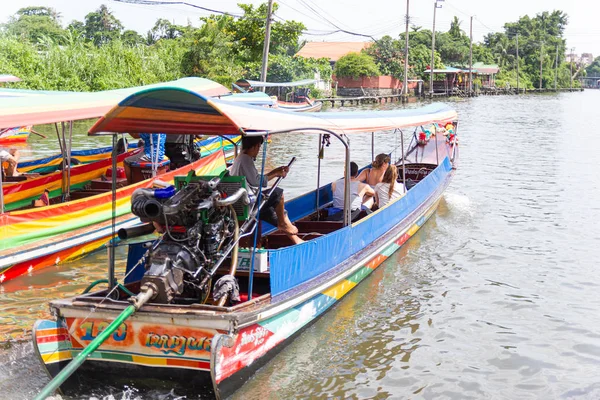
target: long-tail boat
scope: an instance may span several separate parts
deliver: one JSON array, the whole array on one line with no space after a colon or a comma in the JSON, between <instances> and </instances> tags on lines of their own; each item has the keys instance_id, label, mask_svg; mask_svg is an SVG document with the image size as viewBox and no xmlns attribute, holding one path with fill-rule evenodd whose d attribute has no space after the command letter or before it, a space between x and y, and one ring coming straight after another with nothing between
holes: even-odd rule
<instances>
[{"instance_id":1,"label":"long-tail boat","mask_svg":"<svg viewBox=\"0 0 600 400\"><path fill-rule=\"evenodd\" d=\"M101 181L108 169L117 170L129 152L96 161L66 168L75 154L70 151L70 135L72 124L62 124L61 134L57 131L61 145L62 170L43 175L33 174L23 181L19 178L14 182L0 182L2 189L0 195L0 284L26 273L80 257L103 246L107 238L115 234L111 229L111 199L116 205L117 229L137 223L138 219L130 213L127 205L131 194L136 188L152 186L153 178L120 189L114 199L109 192L111 181ZM12 126L17 121L26 121L31 124L40 124L56 122L64 118L69 121L99 117L125 95L133 93L132 89L96 93L47 96L29 96L36 101L28 108L21 107L20 99L15 97L11 108L0 108L0 126ZM191 170L204 173L216 173L224 168L223 149L231 155L233 146L237 141L236 135L230 135L224 139L207 138L195 144L200 150L202 158L159 177L163 181L171 181L174 175L185 173ZM219 96L226 101L264 105L273 101L265 103L264 94L239 98L217 83L202 78L186 78L174 82L149 86L154 88L169 85L196 91L211 96ZM46 189L51 205L32 208L31 203ZM2 212L3 207L12 211Z\"/></svg>"},{"instance_id":2,"label":"long-tail boat","mask_svg":"<svg viewBox=\"0 0 600 400\"><path fill-rule=\"evenodd\" d=\"M112 148L75 151L71 149L72 125L73 121L91 118L98 118L108 111L113 105L130 94L143 89L138 87L91 93L41 91L21 89L0 89L0 126L5 127L11 126L14 121L28 121L32 124L54 123L61 148L61 155L28 162L20 164L18 169L23 175L17 178L6 178L2 184L4 198L0 199L5 210L16 210L28 205L46 190L50 192L50 197L57 198L65 195L65 191L84 187L104 174ZM174 86L186 88L211 96L217 96L224 100L239 103L266 106L274 106L274 100L264 93L233 94L223 86L210 80L199 78L184 78L176 81L147 86L143 88ZM201 141L197 143L201 153L212 152L217 144ZM65 184L63 173L65 163L71 165ZM119 166L127 156L122 155L119 160ZM92 161L100 161L92 165L81 166ZM59 128L58 122L69 121Z\"/></svg>"},{"instance_id":3,"label":"long-tail boat","mask_svg":"<svg viewBox=\"0 0 600 400\"><path fill-rule=\"evenodd\" d=\"M145 221L161 227L163 233L157 238L131 238L127 265L115 265L114 256L109 260L109 288L50 303L53 319L37 321L32 337L36 351L52 380L35 399L43 399L59 387L65 392L87 390L108 381L112 387L126 383L142 390L158 382L182 394L212 387L216 398L225 398L309 324L344 297L414 235L434 213L453 174L458 150L456 137L457 113L441 103L410 110L301 114L230 104L184 90L167 88L140 92L124 100L91 129L90 135L130 131L224 135L238 133L244 136L288 135L290 141L296 140L298 132L321 135L316 153L322 158L331 139L337 138L345 150L344 179L344 207L340 219L325 218L333 199L331 184L317 184L317 188L286 203L286 210L305 242L299 244L266 223L259 224L256 218L270 191L249 197L244 177L186 175L175 179L175 187L133 193L132 210ZM379 131L401 136L402 155L395 165L407 192L375 212L354 216L350 207L350 135ZM417 126L405 155L404 129ZM115 282L114 269L127 268L123 284ZM268 145L264 143L262 160L266 158ZM244 258L240 247L250 248ZM320 160L316 180L320 182ZM263 160L261 176L265 176Z\"/></svg>"},{"instance_id":4,"label":"long-tail boat","mask_svg":"<svg viewBox=\"0 0 600 400\"><path fill-rule=\"evenodd\" d=\"M317 112L321 110L323 102L311 100L309 96L310 90L307 86L318 83L316 79L307 79L299 81L289 82L279 82L281 83L256 81L252 80L240 79L233 84L234 91L238 91L244 93L255 92L256 89L265 88L270 91L273 95L277 97L277 108L287 111L298 112ZM282 89L288 88L294 88L292 92L282 93Z\"/></svg>"}]
</instances>

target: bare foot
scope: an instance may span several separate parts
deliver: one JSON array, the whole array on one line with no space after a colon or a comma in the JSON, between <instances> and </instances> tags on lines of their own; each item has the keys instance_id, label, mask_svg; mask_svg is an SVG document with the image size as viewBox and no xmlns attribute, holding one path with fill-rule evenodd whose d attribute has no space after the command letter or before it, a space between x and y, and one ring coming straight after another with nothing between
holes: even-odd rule
<instances>
[{"instance_id":1,"label":"bare foot","mask_svg":"<svg viewBox=\"0 0 600 400\"><path fill-rule=\"evenodd\" d=\"M293 244L300 244L305 242L305 241L301 239L296 235L289 235L290 239L295 243Z\"/></svg>"},{"instance_id":2,"label":"bare foot","mask_svg":"<svg viewBox=\"0 0 600 400\"><path fill-rule=\"evenodd\" d=\"M282 232L289 235L296 235L298 232L298 228L295 226L291 224L287 225L284 225L278 226L278 229Z\"/></svg>"}]
</instances>

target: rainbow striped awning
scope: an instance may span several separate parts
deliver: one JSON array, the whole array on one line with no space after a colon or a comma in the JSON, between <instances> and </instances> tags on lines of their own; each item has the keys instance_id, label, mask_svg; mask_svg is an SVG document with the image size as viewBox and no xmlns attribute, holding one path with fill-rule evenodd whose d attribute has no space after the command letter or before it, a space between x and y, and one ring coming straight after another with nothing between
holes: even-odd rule
<instances>
[{"instance_id":1,"label":"rainbow striped awning","mask_svg":"<svg viewBox=\"0 0 600 400\"><path fill-rule=\"evenodd\" d=\"M26 125L35 125L67 121L72 121L93 118L98 118L110 111L113 106L123 99L145 89L152 88L175 87L195 92L207 96L215 96L226 95L230 93L228 89L216 82L201 78L183 78L175 81L145 86L97 92L57 92L25 90L16 90L2 89L0 97L0 129Z\"/></svg>"}]
</instances>

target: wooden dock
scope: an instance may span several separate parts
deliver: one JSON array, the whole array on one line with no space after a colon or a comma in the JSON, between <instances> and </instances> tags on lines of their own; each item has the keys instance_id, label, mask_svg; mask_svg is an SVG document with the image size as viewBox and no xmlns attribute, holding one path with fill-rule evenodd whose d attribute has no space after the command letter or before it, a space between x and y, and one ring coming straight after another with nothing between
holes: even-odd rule
<instances>
[{"instance_id":1,"label":"wooden dock","mask_svg":"<svg viewBox=\"0 0 600 400\"><path fill-rule=\"evenodd\" d=\"M398 102L407 102L409 97L414 99L423 98L456 97L471 97L497 95L508 95L529 94L542 93L565 92L579 92L584 90L584 88L560 88L556 90L552 88L532 89L521 88L517 92L517 88L496 88L494 89L487 89L475 91L469 93L458 90L456 90L451 93L433 93L435 94L423 93L420 95L414 95L406 96L402 94L391 95L371 96L347 97L332 97L316 99L316 101L320 101L324 103L329 103L332 108L338 105L342 107L349 105L372 104Z\"/></svg>"},{"instance_id":2,"label":"wooden dock","mask_svg":"<svg viewBox=\"0 0 600 400\"><path fill-rule=\"evenodd\" d=\"M316 99L316 101L320 101L324 103L330 103L331 107L335 107L337 102L340 106L351 105L365 104L386 103L403 101L407 96L400 94L394 95L368 96L352 97L332 97L326 98Z\"/></svg>"}]
</instances>

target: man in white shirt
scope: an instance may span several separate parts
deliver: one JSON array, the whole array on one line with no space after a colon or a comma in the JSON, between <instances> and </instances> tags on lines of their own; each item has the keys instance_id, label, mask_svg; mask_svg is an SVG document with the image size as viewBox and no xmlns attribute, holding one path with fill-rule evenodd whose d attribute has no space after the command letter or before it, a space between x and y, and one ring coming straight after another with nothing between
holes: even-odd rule
<instances>
[{"instance_id":1,"label":"man in white shirt","mask_svg":"<svg viewBox=\"0 0 600 400\"><path fill-rule=\"evenodd\" d=\"M231 176L244 176L250 189L257 196L260 183L260 175L256 168L254 162L260 151L260 148L264 140L262 136L257 136L253 137L243 137L241 141L242 145L242 151L234 161L233 165L228 169ZM283 189L277 187L269 197L261 210L259 217L262 220L276 226L281 231L289 236L295 244L304 242L297 236L298 230L290 221L285 210L285 203L283 195ZM265 174L262 187L268 187L268 181L274 178L281 177L285 178L290 168L286 166L281 166Z\"/></svg>"}]
</instances>

